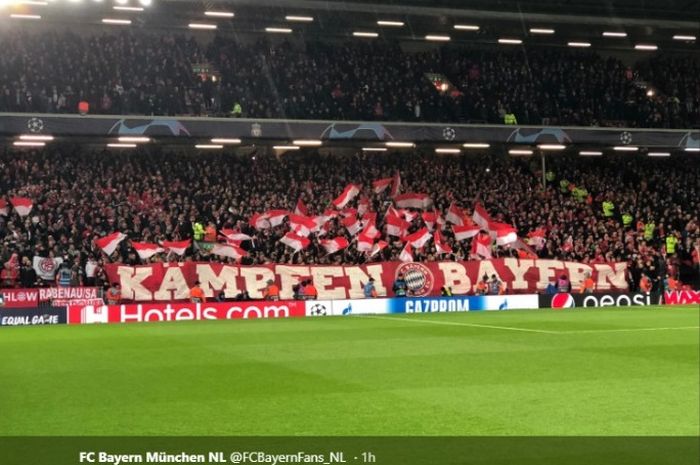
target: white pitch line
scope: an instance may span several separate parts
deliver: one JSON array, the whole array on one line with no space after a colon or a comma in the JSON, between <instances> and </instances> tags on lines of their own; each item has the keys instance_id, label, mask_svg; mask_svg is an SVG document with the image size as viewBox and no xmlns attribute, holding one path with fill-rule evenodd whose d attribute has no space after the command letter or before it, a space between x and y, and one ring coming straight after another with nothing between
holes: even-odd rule
<instances>
[{"instance_id":1,"label":"white pitch line","mask_svg":"<svg viewBox=\"0 0 700 465\"><path fill-rule=\"evenodd\" d=\"M379 319L384 320L425 324L447 325L452 326L457 326L472 327L494 329L501 330L525 332L548 334L558 334L554 331L551 331L532 329L502 326L489 325L466 323L435 321L431 321L423 319L414 319L398 318L375 316L364 316L364 318Z\"/></svg>"},{"instance_id":2,"label":"white pitch line","mask_svg":"<svg viewBox=\"0 0 700 465\"><path fill-rule=\"evenodd\" d=\"M586 330L560 331L556 333L563 334L577 334L600 333L625 332L657 331L672 330L688 330L692 329L696 330L700 329L700 327L696 326L691 326L687 327L672 327L650 328L637 328L615 329Z\"/></svg>"}]
</instances>

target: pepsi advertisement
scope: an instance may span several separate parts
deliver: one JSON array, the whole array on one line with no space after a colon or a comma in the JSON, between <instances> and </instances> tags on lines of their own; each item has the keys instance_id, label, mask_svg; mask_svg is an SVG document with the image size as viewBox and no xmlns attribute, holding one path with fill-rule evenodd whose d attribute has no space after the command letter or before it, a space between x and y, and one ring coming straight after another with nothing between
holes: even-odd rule
<instances>
[{"instance_id":1,"label":"pepsi advertisement","mask_svg":"<svg viewBox=\"0 0 700 465\"><path fill-rule=\"evenodd\" d=\"M540 295L539 300L540 308L564 309L571 308L586 308L645 306L658 305L662 303L661 295L657 293L589 293L585 294L571 293L558 293L551 295Z\"/></svg>"}]
</instances>

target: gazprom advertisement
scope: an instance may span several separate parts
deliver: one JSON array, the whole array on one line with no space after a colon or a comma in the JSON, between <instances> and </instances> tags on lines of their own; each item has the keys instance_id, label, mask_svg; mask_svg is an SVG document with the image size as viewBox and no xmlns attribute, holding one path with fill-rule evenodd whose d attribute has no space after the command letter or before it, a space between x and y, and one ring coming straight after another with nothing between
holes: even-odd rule
<instances>
[{"instance_id":1,"label":"gazprom advertisement","mask_svg":"<svg viewBox=\"0 0 700 465\"><path fill-rule=\"evenodd\" d=\"M492 310L529 309L539 308L538 296L533 294L526 295L479 296L425 297L416 298L368 299L323 301L306 301L306 312L307 316L345 315L382 314L426 313L441 312L458 312Z\"/></svg>"}]
</instances>

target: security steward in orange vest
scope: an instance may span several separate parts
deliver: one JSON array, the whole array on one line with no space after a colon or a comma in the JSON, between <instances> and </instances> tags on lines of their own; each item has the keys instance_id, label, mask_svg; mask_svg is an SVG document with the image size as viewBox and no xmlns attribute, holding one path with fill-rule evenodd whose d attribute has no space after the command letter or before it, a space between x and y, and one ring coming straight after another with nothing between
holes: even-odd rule
<instances>
[{"instance_id":1,"label":"security steward in orange vest","mask_svg":"<svg viewBox=\"0 0 700 465\"><path fill-rule=\"evenodd\" d=\"M196 281L192 287L189 292L190 302L195 303L206 303L206 298L204 292L200 286L200 282Z\"/></svg>"}]
</instances>

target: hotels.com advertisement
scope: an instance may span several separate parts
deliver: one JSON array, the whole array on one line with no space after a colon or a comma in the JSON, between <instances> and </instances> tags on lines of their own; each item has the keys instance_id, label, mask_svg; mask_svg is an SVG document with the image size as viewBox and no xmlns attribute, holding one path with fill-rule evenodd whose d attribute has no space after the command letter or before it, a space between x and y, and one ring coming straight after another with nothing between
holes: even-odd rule
<instances>
[{"instance_id":1,"label":"hotels.com advertisement","mask_svg":"<svg viewBox=\"0 0 700 465\"><path fill-rule=\"evenodd\" d=\"M175 321L202 320L219 320L273 318L303 317L306 315L305 302L296 301L260 302L200 303L149 303L122 305L80 306L68 306L68 324L121 323Z\"/></svg>"}]
</instances>

